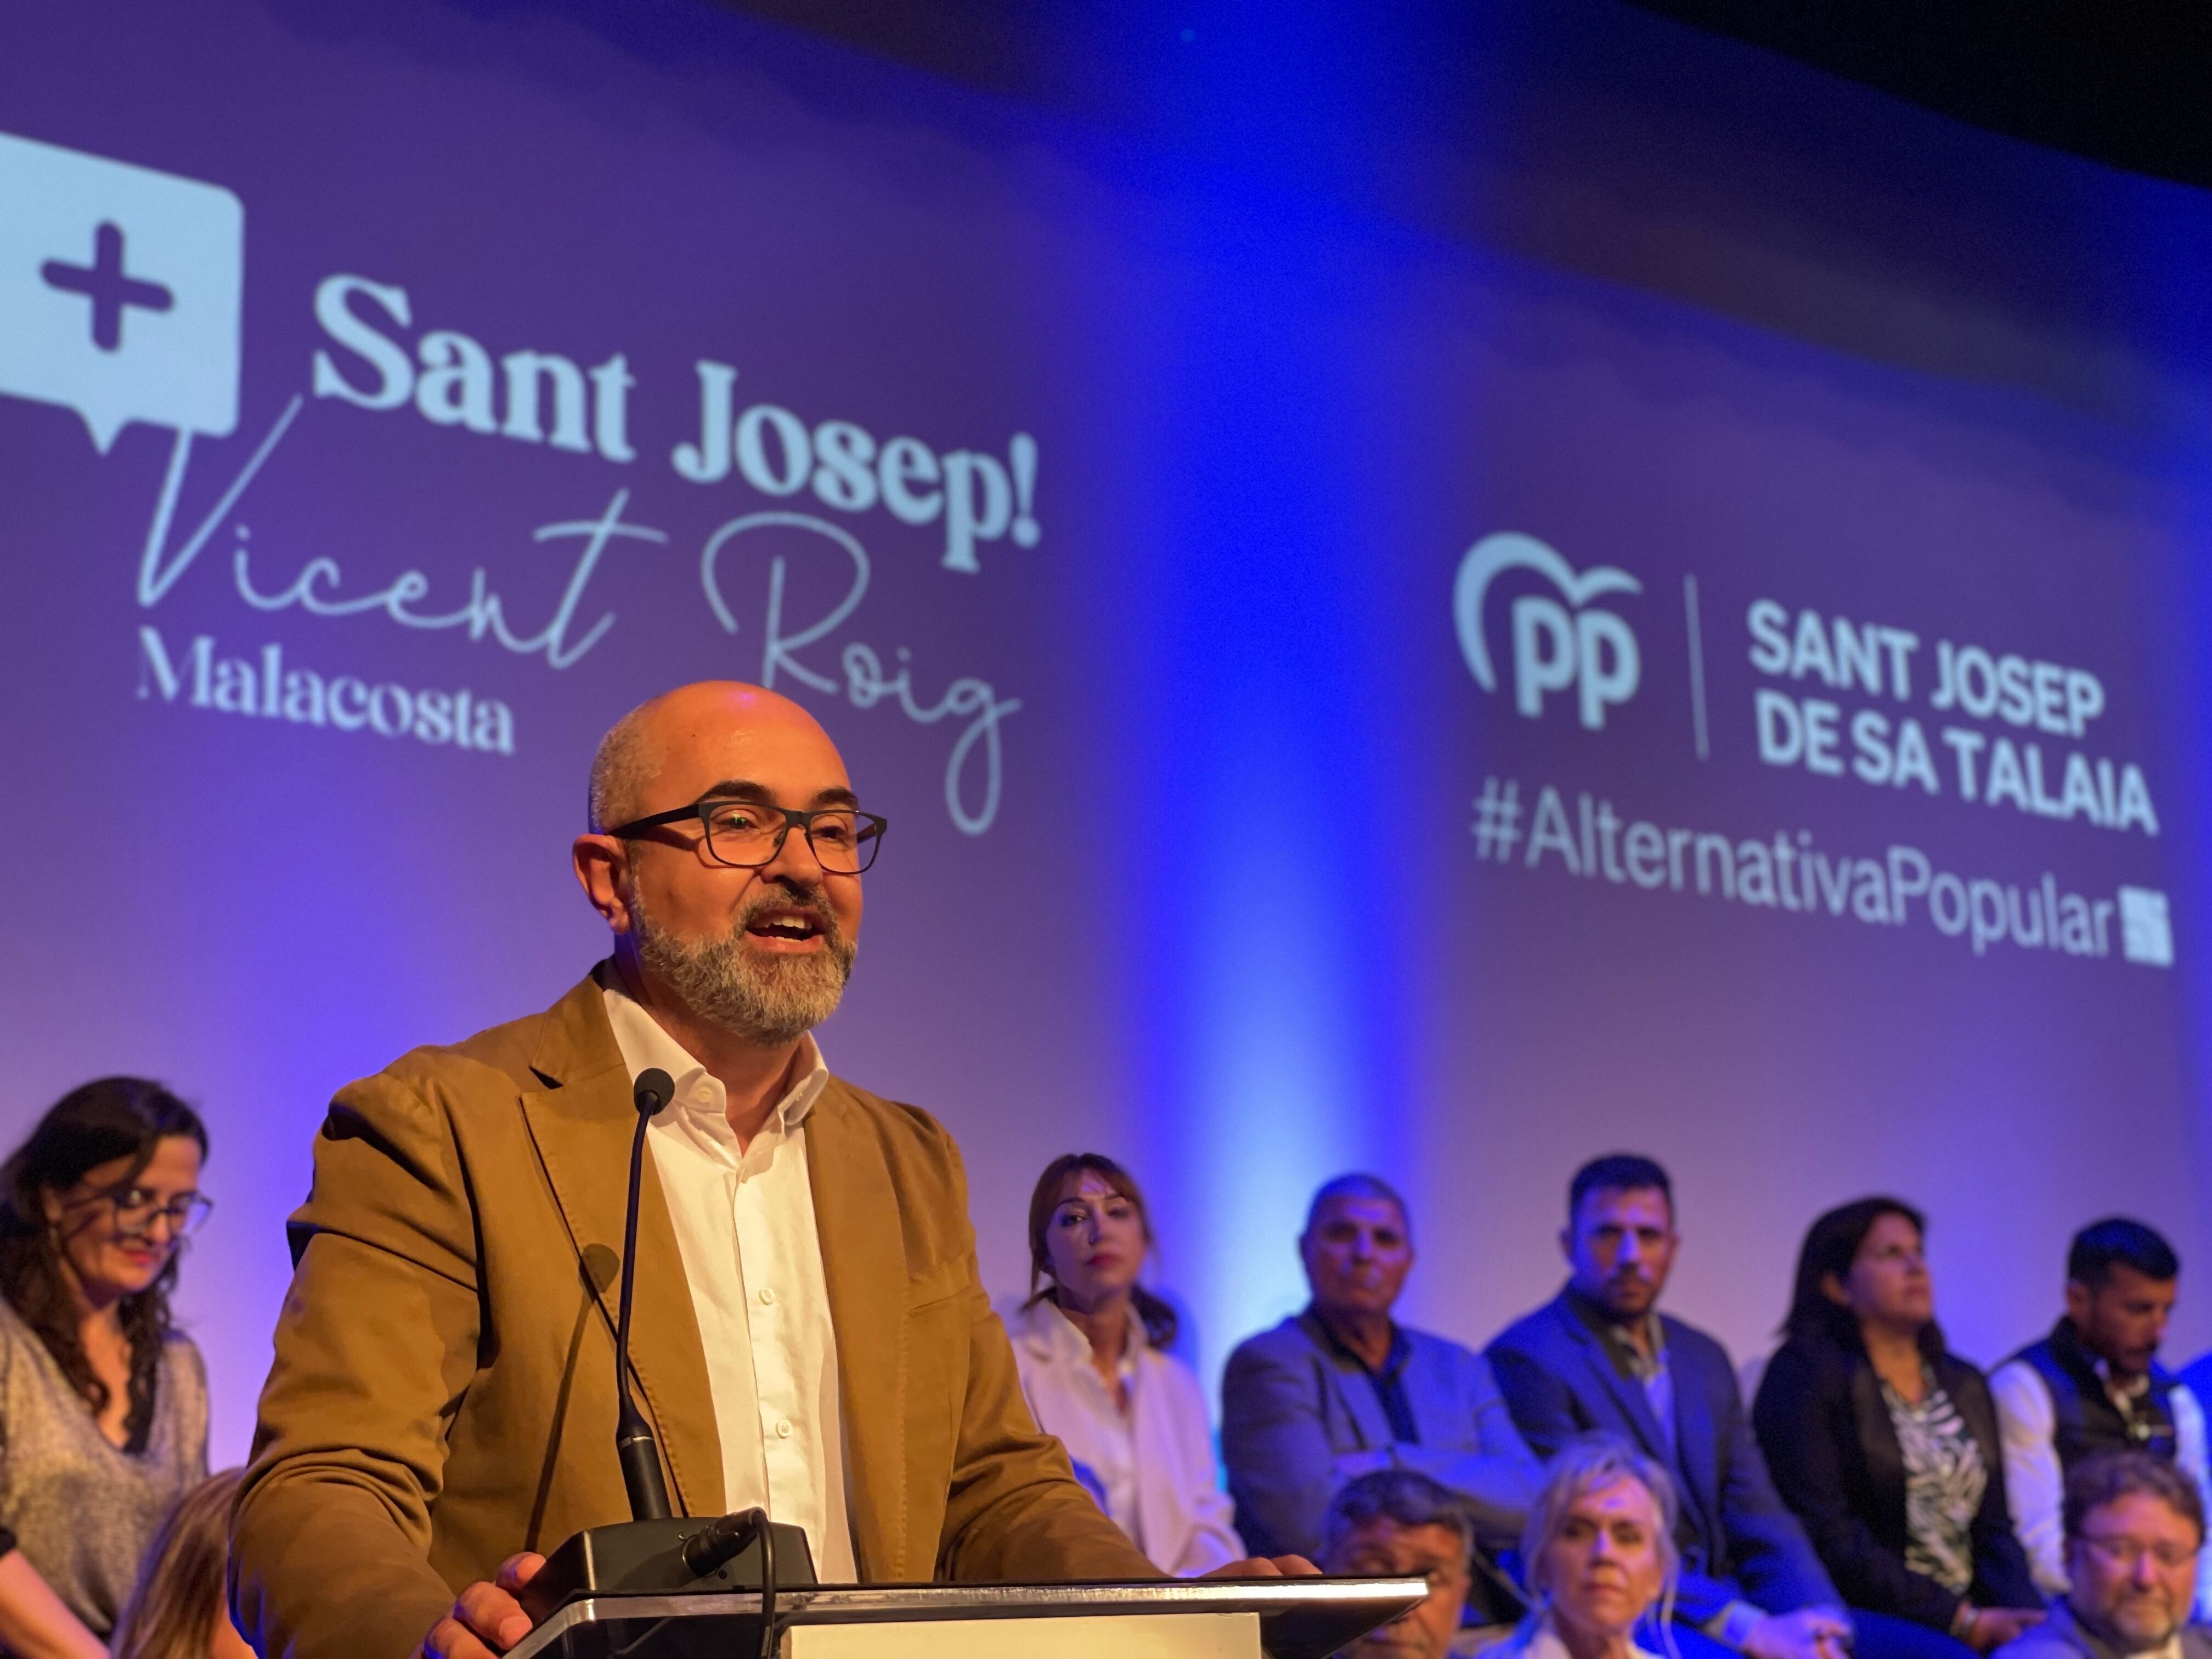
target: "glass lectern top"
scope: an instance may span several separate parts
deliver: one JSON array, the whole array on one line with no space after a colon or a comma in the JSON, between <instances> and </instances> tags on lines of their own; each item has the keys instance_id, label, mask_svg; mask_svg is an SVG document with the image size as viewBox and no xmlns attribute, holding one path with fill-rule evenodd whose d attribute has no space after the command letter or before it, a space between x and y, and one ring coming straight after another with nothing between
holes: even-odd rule
<instances>
[{"instance_id":1,"label":"glass lectern top","mask_svg":"<svg viewBox=\"0 0 2212 1659\"><path fill-rule=\"evenodd\" d=\"M1425 1580L1311 1577L1031 1585L879 1585L793 1588L776 1598L779 1629L815 1625L886 1625L918 1622L1251 1613L1258 1616L1261 1646L1270 1659L1321 1659L1418 1603L1428 1592ZM511 1652L510 1659L719 1659L757 1652L760 1596L750 1591L646 1595L604 1595L571 1601Z\"/></svg>"}]
</instances>

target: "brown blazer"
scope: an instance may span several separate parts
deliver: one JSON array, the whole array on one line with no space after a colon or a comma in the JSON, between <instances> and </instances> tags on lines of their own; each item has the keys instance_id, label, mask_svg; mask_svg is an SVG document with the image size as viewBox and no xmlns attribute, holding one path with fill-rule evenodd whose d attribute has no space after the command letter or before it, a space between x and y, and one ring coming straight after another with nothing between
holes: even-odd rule
<instances>
[{"instance_id":1,"label":"brown blazer","mask_svg":"<svg viewBox=\"0 0 2212 1659\"><path fill-rule=\"evenodd\" d=\"M579 1528L629 1518L615 1452L612 1332L629 1146L635 1122L629 1079L592 976L548 1011L446 1048L422 1048L337 1095L317 1139L312 1194L288 1226L296 1271L279 1322L249 1470L234 1516L231 1570L240 1627L265 1655L405 1656L465 1586L520 1549L549 1550ZM833 1079L807 1119L809 1165L838 1355L859 1571L869 1582L1149 1578L1159 1576L1076 1483L1060 1443L1038 1432L1024 1403L1008 1340L980 1285L958 1151L934 1119ZM644 1174L631 1359L635 1389L659 1434L674 1504L691 1515L722 1512L721 1460L703 1352L665 1200L649 1158Z\"/></svg>"}]
</instances>

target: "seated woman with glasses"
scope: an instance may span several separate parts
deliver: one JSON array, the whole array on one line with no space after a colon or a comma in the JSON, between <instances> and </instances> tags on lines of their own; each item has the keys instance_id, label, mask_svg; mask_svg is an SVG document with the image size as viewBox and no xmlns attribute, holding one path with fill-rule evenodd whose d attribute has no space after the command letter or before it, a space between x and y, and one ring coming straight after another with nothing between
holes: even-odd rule
<instances>
[{"instance_id":1,"label":"seated woman with glasses","mask_svg":"<svg viewBox=\"0 0 2212 1659\"><path fill-rule=\"evenodd\" d=\"M150 1542L178 1499L205 1478L208 1407L204 1368L198 1349L170 1324L167 1298L177 1276L181 1244L210 1208L197 1189L208 1138L198 1115L160 1085L134 1078L108 1078L81 1086L52 1108L0 1171L0 1649L21 1656L101 1656Z\"/></svg>"},{"instance_id":2,"label":"seated woman with glasses","mask_svg":"<svg viewBox=\"0 0 2212 1659\"><path fill-rule=\"evenodd\" d=\"M1029 1225L1033 1287L1046 1281L1006 1316L1024 1394L1041 1429L1061 1440L1080 1479L1106 1513L1161 1571L1181 1577L1201 1575L1247 1554L1231 1524L1232 1505L1216 1481L1213 1445L1202 1391L1190 1366L1163 1351L1176 1333L1174 1310L1136 1282L1152 1242L1141 1194L1133 1178L1114 1161L1096 1153L1065 1155L1047 1166L1033 1194Z\"/></svg>"},{"instance_id":3,"label":"seated woman with glasses","mask_svg":"<svg viewBox=\"0 0 2212 1659\"><path fill-rule=\"evenodd\" d=\"M1895 1198L1871 1197L1838 1207L1815 1220L1802 1248L1784 1342L1765 1368L1753 1407L1753 1426L1777 1491L1798 1517L1853 1614L1862 1646L1902 1651L1904 1640L1929 1659L1968 1659L2009 1642L2043 1617L2042 1603L2008 1512L1997 1418L1986 1379L1974 1365L1947 1351L1936 1316L1921 1213Z\"/></svg>"}]
</instances>

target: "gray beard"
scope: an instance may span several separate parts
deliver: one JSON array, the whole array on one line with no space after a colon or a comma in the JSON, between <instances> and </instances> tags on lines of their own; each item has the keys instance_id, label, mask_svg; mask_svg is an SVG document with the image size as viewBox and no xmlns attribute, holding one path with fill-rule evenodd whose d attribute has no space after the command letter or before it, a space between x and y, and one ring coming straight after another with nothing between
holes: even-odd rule
<instances>
[{"instance_id":1,"label":"gray beard","mask_svg":"<svg viewBox=\"0 0 2212 1659\"><path fill-rule=\"evenodd\" d=\"M817 890L763 894L736 919L726 934L699 939L683 939L658 927L634 889L628 896L641 963L667 984L694 1014L733 1036L761 1047L790 1044L835 1013L854 963L857 945L843 936L823 896ZM745 926L759 912L788 904L795 898L806 901L821 918L826 950L819 953L789 956L752 951L745 943Z\"/></svg>"}]
</instances>

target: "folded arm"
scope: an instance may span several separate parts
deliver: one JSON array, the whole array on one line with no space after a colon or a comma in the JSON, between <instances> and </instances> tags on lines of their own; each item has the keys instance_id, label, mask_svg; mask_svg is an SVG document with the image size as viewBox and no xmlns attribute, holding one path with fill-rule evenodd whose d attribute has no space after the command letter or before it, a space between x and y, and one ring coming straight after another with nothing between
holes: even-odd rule
<instances>
[{"instance_id":1,"label":"folded arm","mask_svg":"<svg viewBox=\"0 0 2212 1659\"><path fill-rule=\"evenodd\" d=\"M1473 1450L1395 1441L1389 1449L1395 1465L1425 1474L1467 1500L1483 1542L1498 1547L1516 1545L1542 1481L1541 1468L1516 1426L1486 1364L1478 1358L1468 1360L1477 1374L1463 1380L1462 1398Z\"/></svg>"}]
</instances>

